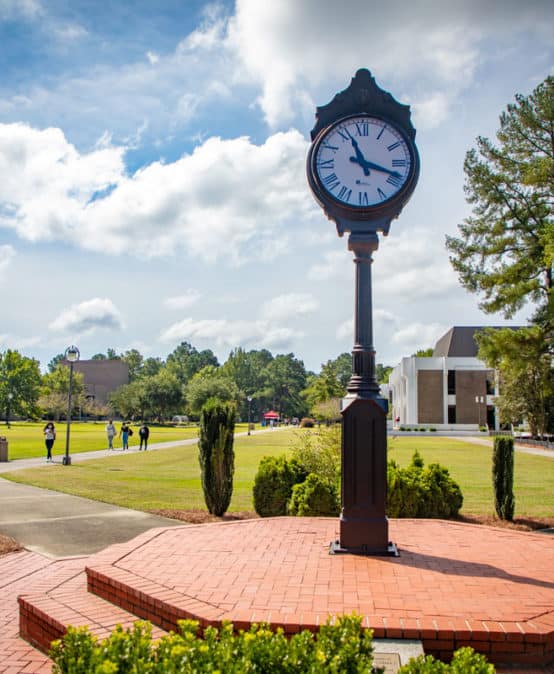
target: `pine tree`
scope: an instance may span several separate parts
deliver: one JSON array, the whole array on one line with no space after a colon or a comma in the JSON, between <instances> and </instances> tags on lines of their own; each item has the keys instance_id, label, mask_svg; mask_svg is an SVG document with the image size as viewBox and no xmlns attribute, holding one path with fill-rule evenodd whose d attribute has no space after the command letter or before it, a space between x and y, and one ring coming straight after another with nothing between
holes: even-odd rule
<instances>
[{"instance_id":1,"label":"pine tree","mask_svg":"<svg viewBox=\"0 0 554 674\"><path fill-rule=\"evenodd\" d=\"M495 499L495 508L498 517L503 520L512 521L514 513L515 501L513 490L514 472L514 447L513 438L505 436L495 436L493 452L493 464L492 468Z\"/></svg>"}]
</instances>

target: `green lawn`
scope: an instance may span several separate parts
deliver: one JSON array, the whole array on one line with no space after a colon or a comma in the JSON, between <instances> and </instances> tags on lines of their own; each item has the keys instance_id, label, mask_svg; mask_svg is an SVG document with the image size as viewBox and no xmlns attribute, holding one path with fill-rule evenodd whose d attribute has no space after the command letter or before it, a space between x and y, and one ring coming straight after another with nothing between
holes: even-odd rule
<instances>
[{"instance_id":1,"label":"green lawn","mask_svg":"<svg viewBox=\"0 0 554 674\"><path fill-rule=\"evenodd\" d=\"M119 453L104 459L92 460L67 467L56 464L37 469L16 471L3 476L9 479L142 510L155 509L182 509L205 508L200 482L196 444L180 447L126 455ZM460 485L464 496L463 514L493 515L494 511L491 472L491 448L440 437L402 437L389 442L389 456L402 465L409 463L414 450L418 450L426 463L438 462L446 466ZM554 517L554 459L526 454L517 451L515 461L516 517ZM296 433L307 431L279 430L235 439L236 461L233 498L229 510L233 511L252 510L252 491L253 479L262 456L279 454L289 450Z\"/></svg>"},{"instance_id":2,"label":"green lawn","mask_svg":"<svg viewBox=\"0 0 554 674\"><path fill-rule=\"evenodd\" d=\"M0 426L0 436L7 437L8 441L9 460L46 456L46 450L42 433L45 423L18 422L12 423L9 429L4 425ZM107 445L105 430L106 421L100 422L72 422L70 429L70 454L106 449ZM198 427L194 425L185 427L162 426L150 425L150 443L154 443L184 439L195 438L198 434ZM66 422L55 423L57 435L53 450L54 457L65 453L66 435ZM141 424L132 424L133 434L130 439L130 446L139 445L138 429ZM236 432L247 431L247 424L237 424ZM121 447L121 439L116 436L114 443L114 447ZM118 433L121 426L121 422L114 422Z\"/></svg>"}]
</instances>

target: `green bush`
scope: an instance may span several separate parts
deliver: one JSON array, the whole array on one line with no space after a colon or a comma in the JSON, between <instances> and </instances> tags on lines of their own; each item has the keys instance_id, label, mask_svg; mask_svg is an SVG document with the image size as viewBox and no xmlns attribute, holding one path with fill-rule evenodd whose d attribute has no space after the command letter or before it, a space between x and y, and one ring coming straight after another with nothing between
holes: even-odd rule
<instances>
[{"instance_id":1,"label":"green bush","mask_svg":"<svg viewBox=\"0 0 554 674\"><path fill-rule=\"evenodd\" d=\"M198 621L179 621L180 633L166 636L152 644L150 624L139 622L132 629L124 630L120 626L101 643L84 628L69 628L63 642L55 642L50 655L54 661L53 674L129 674L139 672L154 674L195 674L201 672L219 672L223 674L240 674L247 672L282 674L357 672L378 672L372 668L372 632L361 628L361 618L355 615L336 618L335 625L328 622L315 634L306 630L287 639L282 629L272 631L265 625L254 625L247 631L234 632L231 624L224 624L221 629L209 627L204 630L203 637L198 636Z\"/></svg>"},{"instance_id":2,"label":"green bush","mask_svg":"<svg viewBox=\"0 0 554 674\"><path fill-rule=\"evenodd\" d=\"M515 500L513 491L514 473L514 443L512 437L504 436L496 436L494 440L492 469L495 500L495 508L498 518L512 522L515 508Z\"/></svg>"},{"instance_id":3,"label":"green bush","mask_svg":"<svg viewBox=\"0 0 554 674\"><path fill-rule=\"evenodd\" d=\"M305 469L307 474L314 473L335 484L339 487L341 472L341 425L336 425L310 432L298 432L294 434L294 442L292 448L292 455Z\"/></svg>"},{"instance_id":4,"label":"green bush","mask_svg":"<svg viewBox=\"0 0 554 674\"><path fill-rule=\"evenodd\" d=\"M300 424L299 423L300 428L311 428L315 427L316 423L316 420L312 418L305 417L301 419Z\"/></svg>"},{"instance_id":5,"label":"green bush","mask_svg":"<svg viewBox=\"0 0 554 674\"><path fill-rule=\"evenodd\" d=\"M235 420L235 410L232 405L212 399L205 404L201 412L198 444L199 448L199 460L201 471L201 480L206 504L209 512L217 516L222 516L226 511L232 498L234 467L234 452L233 448Z\"/></svg>"},{"instance_id":6,"label":"green bush","mask_svg":"<svg viewBox=\"0 0 554 674\"><path fill-rule=\"evenodd\" d=\"M292 493L293 486L305 480L307 473L303 466L295 459L288 460L285 455L275 457L262 457L254 481L253 494L254 508L261 517L281 516L287 514L287 505Z\"/></svg>"},{"instance_id":7,"label":"green bush","mask_svg":"<svg viewBox=\"0 0 554 674\"><path fill-rule=\"evenodd\" d=\"M208 626L200 637L198 621L179 621L179 634L170 633L153 643L150 623L137 621L133 627L125 630L119 625L107 639L100 641L84 627L77 628L69 627L62 641L53 642L50 656L54 662L52 674L196 674L203 672L226 674L242 674L248 672L279 674L378 674L384 671L373 667L372 631L361 628L361 617L354 615L338 617L332 625L330 620L315 633L305 630L287 639L282 629L270 630L267 625L254 625L247 631L234 632L232 624L226 623L219 629ZM449 666L429 656L414 659L399 669L399 674L492 674L496 671L483 656L466 647L456 651Z\"/></svg>"},{"instance_id":8,"label":"green bush","mask_svg":"<svg viewBox=\"0 0 554 674\"><path fill-rule=\"evenodd\" d=\"M289 514L299 516L337 516L340 512L340 501L336 484L314 473L310 473L304 482L294 485L292 489L292 494L288 506Z\"/></svg>"},{"instance_id":9,"label":"green bush","mask_svg":"<svg viewBox=\"0 0 554 674\"><path fill-rule=\"evenodd\" d=\"M426 469L422 458L416 450L409 466L403 469L393 460L388 461L387 472L388 489L387 494L387 513L389 517L410 517L445 518L456 517L463 504L463 497L458 484L451 478L447 469L439 464L430 464Z\"/></svg>"}]
</instances>

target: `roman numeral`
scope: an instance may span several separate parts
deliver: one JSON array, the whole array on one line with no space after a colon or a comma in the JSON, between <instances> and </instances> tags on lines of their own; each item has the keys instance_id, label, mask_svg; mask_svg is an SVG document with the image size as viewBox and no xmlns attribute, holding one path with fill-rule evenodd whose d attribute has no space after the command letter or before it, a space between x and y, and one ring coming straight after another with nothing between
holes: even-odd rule
<instances>
[{"instance_id":1,"label":"roman numeral","mask_svg":"<svg viewBox=\"0 0 554 674\"><path fill-rule=\"evenodd\" d=\"M386 147L389 152L395 149L401 145L400 141L398 141L394 143Z\"/></svg>"},{"instance_id":2,"label":"roman numeral","mask_svg":"<svg viewBox=\"0 0 554 674\"><path fill-rule=\"evenodd\" d=\"M379 140L384 132L385 128L384 126L383 126L378 134L376 139Z\"/></svg>"},{"instance_id":3,"label":"roman numeral","mask_svg":"<svg viewBox=\"0 0 554 674\"><path fill-rule=\"evenodd\" d=\"M340 186L340 181L337 177L335 173L332 173L322 179L322 181L330 192L331 190L335 189L339 184Z\"/></svg>"},{"instance_id":4,"label":"roman numeral","mask_svg":"<svg viewBox=\"0 0 554 674\"><path fill-rule=\"evenodd\" d=\"M377 190L378 194L381 199L381 200L385 200L388 198L386 194L379 188Z\"/></svg>"},{"instance_id":5,"label":"roman numeral","mask_svg":"<svg viewBox=\"0 0 554 674\"><path fill-rule=\"evenodd\" d=\"M338 134L340 135L342 139L346 141L350 141L352 137L350 133L346 127L342 129L337 129Z\"/></svg>"},{"instance_id":6,"label":"roman numeral","mask_svg":"<svg viewBox=\"0 0 554 674\"><path fill-rule=\"evenodd\" d=\"M355 124L358 137L359 136L368 136L369 130L369 123L367 122L363 122L361 123L357 123Z\"/></svg>"},{"instance_id":7,"label":"roman numeral","mask_svg":"<svg viewBox=\"0 0 554 674\"><path fill-rule=\"evenodd\" d=\"M323 148L330 150L335 153L338 151L338 146L334 146L327 143L328 142L323 142L321 146Z\"/></svg>"},{"instance_id":8,"label":"roman numeral","mask_svg":"<svg viewBox=\"0 0 554 674\"><path fill-rule=\"evenodd\" d=\"M389 175L386 182L391 185L395 187L399 187L400 186L402 182L402 178L400 176L394 175Z\"/></svg>"},{"instance_id":9,"label":"roman numeral","mask_svg":"<svg viewBox=\"0 0 554 674\"><path fill-rule=\"evenodd\" d=\"M351 196L352 190L344 186L342 186L337 196L341 201L348 202Z\"/></svg>"},{"instance_id":10,"label":"roman numeral","mask_svg":"<svg viewBox=\"0 0 554 674\"><path fill-rule=\"evenodd\" d=\"M333 159L323 160L319 160L317 163L317 168L321 170L322 169L326 169L333 170L334 168L334 159L332 158Z\"/></svg>"},{"instance_id":11,"label":"roman numeral","mask_svg":"<svg viewBox=\"0 0 554 674\"><path fill-rule=\"evenodd\" d=\"M358 205L361 206L369 206L369 201L367 192L359 192L358 195Z\"/></svg>"},{"instance_id":12,"label":"roman numeral","mask_svg":"<svg viewBox=\"0 0 554 674\"><path fill-rule=\"evenodd\" d=\"M395 167L405 167L406 165L406 160L404 159L392 159L392 166Z\"/></svg>"}]
</instances>

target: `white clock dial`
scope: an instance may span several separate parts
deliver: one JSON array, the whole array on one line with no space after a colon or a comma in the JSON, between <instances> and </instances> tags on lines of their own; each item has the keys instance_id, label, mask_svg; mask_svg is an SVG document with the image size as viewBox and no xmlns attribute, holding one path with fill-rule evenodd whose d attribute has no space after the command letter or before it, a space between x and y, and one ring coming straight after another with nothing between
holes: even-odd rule
<instances>
[{"instance_id":1,"label":"white clock dial","mask_svg":"<svg viewBox=\"0 0 554 674\"><path fill-rule=\"evenodd\" d=\"M314 160L315 175L322 189L339 202L354 208L365 208L382 204L392 198L403 189L411 174L413 160L408 143L403 134L392 125L384 120L366 115L360 115L341 120L324 134L317 144Z\"/></svg>"}]
</instances>

